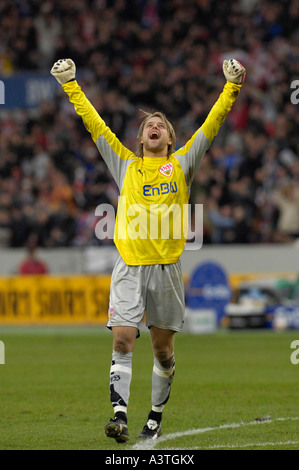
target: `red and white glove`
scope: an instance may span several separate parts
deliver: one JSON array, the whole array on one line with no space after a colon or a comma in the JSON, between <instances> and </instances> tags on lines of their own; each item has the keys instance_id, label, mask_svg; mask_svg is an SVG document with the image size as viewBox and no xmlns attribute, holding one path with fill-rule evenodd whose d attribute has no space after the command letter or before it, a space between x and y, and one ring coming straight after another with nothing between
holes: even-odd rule
<instances>
[{"instance_id":1,"label":"red and white glove","mask_svg":"<svg viewBox=\"0 0 299 470\"><path fill-rule=\"evenodd\" d=\"M245 68L241 63L234 59L229 59L231 60L224 60L223 65L223 72L227 81L238 84L242 84L244 81L246 73L246 69Z\"/></svg>"},{"instance_id":2,"label":"red and white glove","mask_svg":"<svg viewBox=\"0 0 299 470\"><path fill-rule=\"evenodd\" d=\"M74 62L70 59L59 59L53 66L51 70L51 73L61 85L62 85L69 81L74 79L75 77L76 71L76 67Z\"/></svg>"}]
</instances>

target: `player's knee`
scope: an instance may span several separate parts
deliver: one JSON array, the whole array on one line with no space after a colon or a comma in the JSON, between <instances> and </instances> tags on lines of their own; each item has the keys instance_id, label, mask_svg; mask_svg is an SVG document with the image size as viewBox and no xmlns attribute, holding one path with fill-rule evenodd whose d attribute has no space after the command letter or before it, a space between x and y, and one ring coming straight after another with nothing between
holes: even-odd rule
<instances>
[{"instance_id":1,"label":"player's knee","mask_svg":"<svg viewBox=\"0 0 299 470\"><path fill-rule=\"evenodd\" d=\"M122 353L126 353L131 352L131 342L129 338L124 334L122 334L117 337L117 338L114 339L113 348L114 350Z\"/></svg>"},{"instance_id":2,"label":"player's knee","mask_svg":"<svg viewBox=\"0 0 299 470\"><path fill-rule=\"evenodd\" d=\"M112 332L113 330L113 349L118 352L122 353L126 353L133 352L136 339L136 328L130 327L113 327Z\"/></svg>"},{"instance_id":3,"label":"player's knee","mask_svg":"<svg viewBox=\"0 0 299 470\"><path fill-rule=\"evenodd\" d=\"M168 348L166 349L159 349L155 351L155 356L163 368L168 369L172 369L170 368L174 367L174 356L173 352L169 349Z\"/></svg>"}]
</instances>

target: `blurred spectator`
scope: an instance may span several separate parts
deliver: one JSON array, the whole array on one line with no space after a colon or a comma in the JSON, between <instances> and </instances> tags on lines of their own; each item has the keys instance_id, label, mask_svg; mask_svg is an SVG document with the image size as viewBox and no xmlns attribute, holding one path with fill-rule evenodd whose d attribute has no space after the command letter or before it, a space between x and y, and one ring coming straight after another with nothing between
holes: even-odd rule
<instances>
[{"instance_id":1,"label":"blurred spectator","mask_svg":"<svg viewBox=\"0 0 299 470\"><path fill-rule=\"evenodd\" d=\"M38 50L40 56L39 63L39 67L45 68L50 66L54 58L55 48L55 39L59 36L61 29L61 21L56 15L54 10L54 6L53 2L48 0L42 3L40 7L39 13L36 17L34 23L37 38Z\"/></svg>"},{"instance_id":2,"label":"blurred spectator","mask_svg":"<svg viewBox=\"0 0 299 470\"><path fill-rule=\"evenodd\" d=\"M294 184L289 184L278 190L273 192L273 198L274 202L278 209L279 213L278 219L277 226L278 231L282 234L289 237L292 239L299 238L299 188L295 187Z\"/></svg>"},{"instance_id":3,"label":"blurred spectator","mask_svg":"<svg viewBox=\"0 0 299 470\"><path fill-rule=\"evenodd\" d=\"M246 243L250 243L251 241L250 235L251 221L247 216L245 209L242 205L235 205L232 209L232 216L234 221L233 226L231 237L231 243L241 244Z\"/></svg>"},{"instance_id":4,"label":"blurred spectator","mask_svg":"<svg viewBox=\"0 0 299 470\"><path fill-rule=\"evenodd\" d=\"M80 83L107 124L125 145L134 151L140 119L139 109L164 111L174 125L177 136L177 148L183 146L201 124L221 91L224 83L221 67L224 58L235 57L243 63L247 70L246 81L241 94L202 163L193 183L190 200L192 204L202 201L204 205L204 243L255 243L288 242L299 234L294 196L284 205L284 185L299 184L299 120L298 107L290 102L290 84L299 77L298 23L299 9L297 0L238 0L234 2L218 2L214 0L121 0L43 1L31 0L21 1L1 0L0 5L0 77L28 70L49 73L53 61L63 57L72 57L81 73ZM95 236L95 208L102 203L116 204L118 190L101 158L64 94L58 87L56 99L33 110L5 110L0 117L0 246L22 247L35 233L40 247L97 245L114 243L110 240L100 241ZM292 210L292 224L285 222Z\"/></svg>"},{"instance_id":5,"label":"blurred spectator","mask_svg":"<svg viewBox=\"0 0 299 470\"><path fill-rule=\"evenodd\" d=\"M37 256L36 252L38 247L36 243L36 239L33 235L27 243L27 255L25 259L21 262L18 270L21 275L43 274L47 274L49 272L46 263Z\"/></svg>"},{"instance_id":6,"label":"blurred spectator","mask_svg":"<svg viewBox=\"0 0 299 470\"><path fill-rule=\"evenodd\" d=\"M8 210L4 209L0 209L0 247L7 247L9 244L9 242L11 234L10 222L10 218Z\"/></svg>"},{"instance_id":7,"label":"blurred spectator","mask_svg":"<svg viewBox=\"0 0 299 470\"><path fill-rule=\"evenodd\" d=\"M232 236L232 232L234 228L234 221L232 215L232 211L230 206L226 204L221 206L217 206L211 199L209 202L208 216L212 225L211 241L216 244L223 243L230 243Z\"/></svg>"}]
</instances>

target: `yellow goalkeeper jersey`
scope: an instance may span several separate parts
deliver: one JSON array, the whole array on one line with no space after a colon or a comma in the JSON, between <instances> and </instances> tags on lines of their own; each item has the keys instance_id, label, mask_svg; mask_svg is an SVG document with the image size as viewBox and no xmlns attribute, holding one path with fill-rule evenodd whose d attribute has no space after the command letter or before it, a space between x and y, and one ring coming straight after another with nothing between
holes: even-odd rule
<instances>
[{"instance_id":1,"label":"yellow goalkeeper jersey","mask_svg":"<svg viewBox=\"0 0 299 470\"><path fill-rule=\"evenodd\" d=\"M209 113L204 123L184 146L168 157L138 157L123 145L109 128L89 101L75 80L62 85L68 95L70 102L74 104L75 110L82 119L86 128L91 134L92 138L118 186L120 194L114 233L114 242L125 263L131 265L170 264L178 261L186 243L187 234L188 204L191 186L194 176L205 153L218 132L240 91L241 86L230 82L226 82L223 91Z\"/></svg>"}]
</instances>

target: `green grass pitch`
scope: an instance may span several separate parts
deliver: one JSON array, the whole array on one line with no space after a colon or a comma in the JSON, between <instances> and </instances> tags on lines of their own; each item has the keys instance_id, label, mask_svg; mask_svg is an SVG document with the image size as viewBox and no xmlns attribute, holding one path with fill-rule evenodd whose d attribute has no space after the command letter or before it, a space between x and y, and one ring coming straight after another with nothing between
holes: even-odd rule
<instances>
[{"instance_id":1,"label":"green grass pitch","mask_svg":"<svg viewBox=\"0 0 299 470\"><path fill-rule=\"evenodd\" d=\"M106 437L103 430L106 423L112 416L112 408L109 401L109 375L112 337L110 332L103 327L0 327L0 338L5 344L5 364L0 366L0 450L131 450L142 446L136 438L145 423L150 408L152 355L148 331L143 331L137 342L133 357L133 372L128 412L130 439L129 443L121 445ZM210 335L197 335L177 334L175 342L176 372L169 402L165 407L160 440L150 444L152 449L194 449L299 450L299 390L298 386L299 366L291 363L291 341L299 339L299 331L274 332L269 330L235 331L224 330Z\"/></svg>"}]
</instances>

